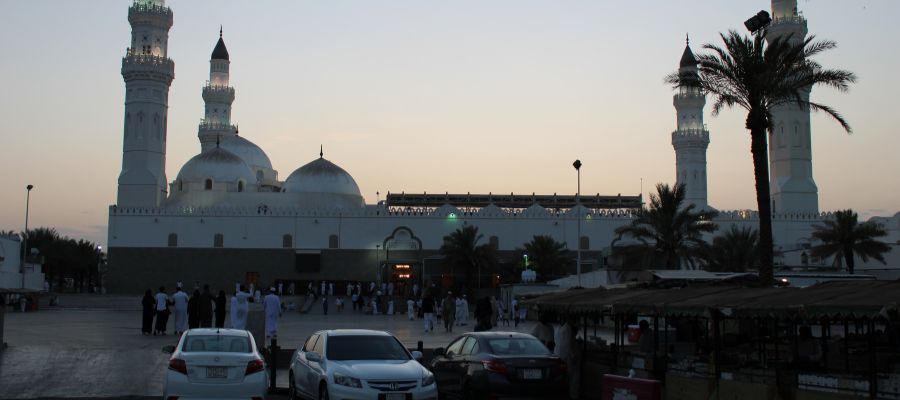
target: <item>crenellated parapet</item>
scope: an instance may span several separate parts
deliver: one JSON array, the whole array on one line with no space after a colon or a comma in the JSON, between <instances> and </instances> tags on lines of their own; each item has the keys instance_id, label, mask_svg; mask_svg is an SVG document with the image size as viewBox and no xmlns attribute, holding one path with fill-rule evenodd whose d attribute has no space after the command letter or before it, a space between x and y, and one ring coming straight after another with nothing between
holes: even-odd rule
<instances>
[{"instance_id":1,"label":"crenellated parapet","mask_svg":"<svg viewBox=\"0 0 900 400\"><path fill-rule=\"evenodd\" d=\"M139 54L129 47L126 52L126 56L122 58L122 63L121 74L126 82L133 80L157 80L169 85L174 78L174 61L169 58L150 54Z\"/></svg>"},{"instance_id":2,"label":"crenellated parapet","mask_svg":"<svg viewBox=\"0 0 900 400\"><path fill-rule=\"evenodd\" d=\"M212 103L219 103L230 104L234 101L235 95L235 89L229 86L215 85L208 85L202 88L202 97L205 102Z\"/></svg>"},{"instance_id":3,"label":"crenellated parapet","mask_svg":"<svg viewBox=\"0 0 900 400\"><path fill-rule=\"evenodd\" d=\"M151 26L168 30L173 24L173 14L170 8L162 5L135 2L128 10L128 21L133 26Z\"/></svg>"}]
</instances>

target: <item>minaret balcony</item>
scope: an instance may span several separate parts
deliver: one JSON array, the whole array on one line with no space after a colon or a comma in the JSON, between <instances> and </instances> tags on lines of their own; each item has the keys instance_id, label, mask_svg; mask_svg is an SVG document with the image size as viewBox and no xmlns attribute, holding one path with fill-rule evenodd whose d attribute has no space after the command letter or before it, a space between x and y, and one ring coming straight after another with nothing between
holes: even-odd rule
<instances>
[{"instance_id":1,"label":"minaret balcony","mask_svg":"<svg viewBox=\"0 0 900 400\"><path fill-rule=\"evenodd\" d=\"M799 24L805 27L807 24L807 20L801 15L792 15L788 16L777 16L772 19L771 26L782 24Z\"/></svg>"},{"instance_id":2,"label":"minaret balcony","mask_svg":"<svg viewBox=\"0 0 900 400\"><path fill-rule=\"evenodd\" d=\"M170 83L174 76L174 61L168 58L151 54L140 54L129 48L126 52L126 56L122 60L122 65L121 72L126 81L137 79L147 79L164 80Z\"/></svg>"},{"instance_id":3,"label":"minaret balcony","mask_svg":"<svg viewBox=\"0 0 900 400\"><path fill-rule=\"evenodd\" d=\"M220 85L208 85L202 88L202 97L205 102L209 102L224 103L228 104L232 103L235 97L235 91L233 87Z\"/></svg>"},{"instance_id":4,"label":"minaret balcony","mask_svg":"<svg viewBox=\"0 0 900 400\"><path fill-rule=\"evenodd\" d=\"M129 9L128 16L128 21L132 26L139 25L148 25L160 27L168 30L173 24L173 14L170 8L165 6L161 6L156 4L143 4L135 2Z\"/></svg>"},{"instance_id":5,"label":"minaret balcony","mask_svg":"<svg viewBox=\"0 0 900 400\"><path fill-rule=\"evenodd\" d=\"M202 133L233 133L237 132L237 126L232 124L224 123L216 121L212 121L202 120L199 125L199 131Z\"/></svg>"},{"instance_id":6,"label":"minaret balcony","mask_svg":"<svg viewBox=\"0 0 900 400\"><path fill-rule=\"evenodd\" d=\"M673 144L686 143L692 143L709 144L709 131L705 129L682 129L673 131L671 135Z\"/></svg>"}]
</instances>

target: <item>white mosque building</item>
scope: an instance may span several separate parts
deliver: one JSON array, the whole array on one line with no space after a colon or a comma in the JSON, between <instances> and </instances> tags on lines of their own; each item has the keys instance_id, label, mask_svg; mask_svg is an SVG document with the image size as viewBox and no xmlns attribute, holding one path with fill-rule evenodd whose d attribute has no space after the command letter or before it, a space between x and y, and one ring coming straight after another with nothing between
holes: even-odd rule
<instances>
[{"instance_id":1,"label":"white mosque building","mask_svg":"<svg viewBox=\"0 0 900 400\"><path fill-rule=\"evenodd\" d=\"M210 58L210 79L201 90L206 112L198 130L200 153L186 162L172 182L165 177L168 94L174 75L174 63L167 55L168 34L174 16L163 0L136 0L127 14L132 28L131 45L122 61L122 75L126 84L122 170L119 177L117 203L109 207L108 268L103 284L112 292L134 292L174 282L207 282L218 288L233 287L235 282L383 280L449 281L438 254L444 236L464 226L474 226L500 251L502 263L517 264L518 249L535 235L548 235L574 249L581 246L583 271L608 270L612 280L620 266L609 258L619 240L614 229L631 221L633 211L644 203L641 196L566 195L514 194L390 194L377 204L366 204L352 175L325 157L322 153L281 180L265 152L240 132L230 117L236 89L229 85L230 57L221 33ZM829 215L819 211L817 189L812 174L810 119L808 110L788 105L774 112L775 130L770 149L774 236L780 262L786 265L831 265L824 260L810 260L807 256L811 226ZM697 88L681 87L673 98L678 123L670 138L676 154L676 181L686 183L689 202L708 209L706 152L711 136L703 121L704 93ZM771 36L791 32L805 38L807 21L797 12L796 0L773 0ZM755 211L721 211L716 221L723 230L732 225L758 226ZM895 245L900 239L900 212L889 218L875 218L891 232L886 241ZM697 74L697 62L688 44L680 61L680 73ZM890 265L900 266L900 257L896 250L889 255Z\"/></svg>"}]
</instances>

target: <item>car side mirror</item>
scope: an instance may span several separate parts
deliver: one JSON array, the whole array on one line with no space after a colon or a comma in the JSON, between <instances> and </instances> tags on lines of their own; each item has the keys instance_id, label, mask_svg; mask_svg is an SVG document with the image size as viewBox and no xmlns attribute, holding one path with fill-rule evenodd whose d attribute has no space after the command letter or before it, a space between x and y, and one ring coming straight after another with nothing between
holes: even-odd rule
<instances>
[{"instance_id":1,"label":"car side mirror","mask_svg":"<svg viewBox=\"0 0 900 400\"><path fill-rule=\"evenodd\" d=\"M445 349L441 347L437 347L439 348L435 348L433 351L434 356L444 356L445 354Z\"/></svg>"},{"instance_id":2,"label":"car side mirror","mask_svg":"<svg viewBox=\"0 0 900 400\"><path fill-rule=\"evenodd\" d=\"M411 353L413 358L417 361L421 361L423 357L423 353L419 351L412 351Z\"/></svg>"},{"instance_id":3,"label":"car side mirror","mask_svg":"<svg viewBox=\"0 0 900 400\"><path fill-rule=\"evenodd\" d=\"M320 362L322 361L321 357L318 353L309 351L311 352L306 352L306 357L307 361L312 362Z\"/></svg>"},{"instance_id":4,"label":"car side mirror","mask_svg":"<svg viewBox=\"0 0 900 400\"><path fill-rule=\"evenodd\" d=\"M161 351L164 353L169 354L170 354L174 353L175 350L175 346L173 345L166 345L168 346L163 346Z\"/></svg>"}]
</instances>

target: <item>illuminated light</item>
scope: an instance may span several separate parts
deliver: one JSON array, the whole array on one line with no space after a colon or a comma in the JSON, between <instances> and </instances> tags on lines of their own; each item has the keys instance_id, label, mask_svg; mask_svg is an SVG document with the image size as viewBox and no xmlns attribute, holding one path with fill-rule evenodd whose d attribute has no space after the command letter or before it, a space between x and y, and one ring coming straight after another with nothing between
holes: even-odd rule
<instances>
[{"instance_id":1,"label":"illuminated light","mask_svg":"<svg viewBox=\"0 0 900 400\"><path fill-rule=\"evenodd\" d=\"M406 279L410 278L410 274L398 274L398 278L402 279Z\"/></svg>"},{"instance_id":2,"label":"illuminated light","mask_svg":"<svg viewBox=\"0 0 900 400\"><path fill-rule=\"evenodd\" d=\"M410 265L406 264L398 264L394 266L396 270L397 269L401 269L406 270L410 269Z\"/></svg>"},{"instance_id":3,"label":"illuminated light","mask_svg":"<svg viewBox=\"0 0 900 400\"><path fill-rule=\"evenodd\" d=\"M455 220L457 217L458 216L454 213L452 212L448 214L447 218L451 220Z\"/></svg>"}]
</instances>

